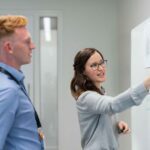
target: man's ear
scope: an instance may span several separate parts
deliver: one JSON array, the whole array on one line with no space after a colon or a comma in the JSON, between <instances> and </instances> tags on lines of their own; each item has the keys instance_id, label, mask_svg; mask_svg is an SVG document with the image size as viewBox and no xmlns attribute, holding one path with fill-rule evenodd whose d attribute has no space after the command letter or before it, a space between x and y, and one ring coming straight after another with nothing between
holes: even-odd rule
<instances>
[{"instance_id":1,"label":"man's ear","mask_svg":"<svg viewBox=\"0 0 150 150\"><path fill-rule=\"evenodd\" d=\"M13 52L13 47L11 42L9 41L5 41L3 45L3 49L6 50L4 51L10 54L14 53Z\"/></svg>"}]
</instances>

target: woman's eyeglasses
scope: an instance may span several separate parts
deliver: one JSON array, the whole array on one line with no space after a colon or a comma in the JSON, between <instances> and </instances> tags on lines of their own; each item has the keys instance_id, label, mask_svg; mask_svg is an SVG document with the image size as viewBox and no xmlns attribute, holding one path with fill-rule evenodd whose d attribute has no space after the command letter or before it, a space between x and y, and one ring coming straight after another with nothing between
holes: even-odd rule
<instances>
[{"instance_id":1,"label":"woman's eyeglasses","mask_svg":"<svg viewBox=\"0 0 150 150\"><path fill-rule=\"evenodd\" d=\"M103 60L99 63L94 63L91 65L89 66L94 70L98 70L100 66L104 68L106 66L107 62L107 60Z\"/></svg>"}]
</instances>

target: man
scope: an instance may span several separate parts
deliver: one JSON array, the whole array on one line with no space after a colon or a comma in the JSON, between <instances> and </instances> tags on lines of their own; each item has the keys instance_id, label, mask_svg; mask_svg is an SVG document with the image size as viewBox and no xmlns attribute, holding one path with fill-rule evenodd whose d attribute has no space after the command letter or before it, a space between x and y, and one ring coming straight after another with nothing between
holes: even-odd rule
<instances>
[{"instance_id":1,"label":"man","mask_svg":"<svg viewBox=\"0 0 150 150\"><path fill-rule=\"evenodd\" d=\"M22 65L30 63L32 54L32 50L36 47L33 43L29 32L26 27L27 23L27 18L23 16L9 15L4 16L0 16L0 150L40 150L44 149L43 146L43 138L42 134L38 132L38 127L41 127L37 114L25 89L23 82L24 76L20 69Z\"/></svg>"}]
</instances>

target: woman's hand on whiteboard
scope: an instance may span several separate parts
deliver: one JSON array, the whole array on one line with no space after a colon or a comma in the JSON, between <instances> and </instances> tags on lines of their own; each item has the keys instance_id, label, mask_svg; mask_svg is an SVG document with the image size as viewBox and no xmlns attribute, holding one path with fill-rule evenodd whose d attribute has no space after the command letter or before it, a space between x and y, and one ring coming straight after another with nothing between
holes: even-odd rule
<instances>
[{"instance_id":1,"label":"woman's hand on whiteboard","mask_svg":"<svg viewBox=\"0 0 150 150\"><path fill-rule=\"evenodd\" d=\"M144 81L144 85L147 90L149 91L150 87L150 77L147 77Z\"/></svg>"}]
</instances>

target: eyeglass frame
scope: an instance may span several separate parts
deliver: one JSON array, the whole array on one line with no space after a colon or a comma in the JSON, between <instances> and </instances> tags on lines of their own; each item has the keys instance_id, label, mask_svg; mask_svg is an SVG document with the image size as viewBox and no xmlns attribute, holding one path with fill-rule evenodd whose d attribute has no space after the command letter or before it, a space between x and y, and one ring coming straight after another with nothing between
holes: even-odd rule
<instances>
[{"instance_id":1,"label":"eyeglass frame","mask_svg":"<svg viewBox=\"0 0 150 150\"><path fill-rule=\"evenodd\" d=\"M98 70L100 66L103 68L105 68L108 61L109 60L104 60L99 63L94 63L89 66L93 69L91 70Z\"/></svg>"}]
</instances>

